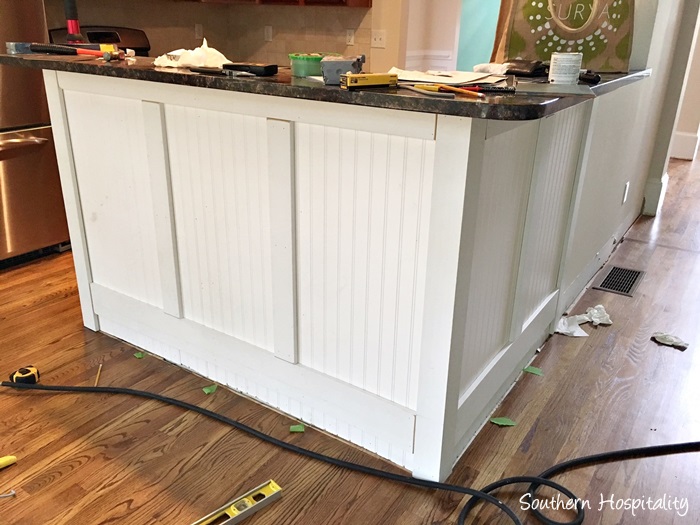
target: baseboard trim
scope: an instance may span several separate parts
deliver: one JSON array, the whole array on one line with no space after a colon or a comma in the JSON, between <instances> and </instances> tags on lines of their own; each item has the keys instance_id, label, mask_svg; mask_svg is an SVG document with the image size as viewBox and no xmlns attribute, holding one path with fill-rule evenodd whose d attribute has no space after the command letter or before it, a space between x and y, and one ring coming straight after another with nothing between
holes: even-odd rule
<instances>
[{"instance_id":1,"label":"baseboard trim","mask_svg":"<svg viewBox=\"0 0 700 525\"><path fill-rule=\"evenodd\" d=\"M512 388L525 366L532 360L537 348L549 337L549 327L556 310L558 296L558 292L554 292L545 300L541 309L515 341L503 349L499 353L468 389L460 397L456 428L454 455L453 459L455 464L493 412Z\"/></svg>"},{"instance_id":2,"label":"baseboard trim","mask_svg":"<svg viewBox=\"0 0 700 525\"><path fill-rule=\"evenodd\" d=\"M434 70L451 71L456 69L456 58L452 52L444 50L417 50L406 53L406 70Z\"/></svg>"},{"instance_id":3,"label":"baseboard trim","mask_svg":"<svg viewBox=\"0 0 700 525\"><path fill-rule=\"evenodd\" d=\"M667 172L659 179L648 180L645 187L644 198L644 202L642 214L646 216L655 216L661 209L668 184L669 176Z\"/></svg>"},{"instance_id":4,"label":"baseboard trim","mask_svg":"<svg viewBox=\"0 0 700 525\"><path fill-rule=\"evenodd\" d=\"M697 153L700 142L700 136L696 133L682 132L676 131L673 135L671 144L670 153L671 157L683 160L693 160Z\"/></svg>"},{"instance_id":5,"label":"baseboard trim","mask_svg":"<svg viewBox=\"0 0 700 525\"><path fill-rule=\"evenodd\" d=\"M189 320L174 318L156 307L93 283L92 287L95 309L100 319L102 331L229 387L283 412L364 448L410 470L413 465L413 436L415 424L415 412L407 408L311 369L279 359L273 353Z\"/></svg>"},{"instance_id":6,"label":"baseboard trim","mask_svg":"<svg viewBox=\"0 0 700 525\"><path fill-rule=\"evenodd\" d=\"M583 292L588 284L609 258L614 250L616 245L616 237L613 236L597 251L595 255L573 281L563 289L559 299L559 303L552 327L552 332L559 318L574 304L577 299Z\"/></svg>"}]
</instances>

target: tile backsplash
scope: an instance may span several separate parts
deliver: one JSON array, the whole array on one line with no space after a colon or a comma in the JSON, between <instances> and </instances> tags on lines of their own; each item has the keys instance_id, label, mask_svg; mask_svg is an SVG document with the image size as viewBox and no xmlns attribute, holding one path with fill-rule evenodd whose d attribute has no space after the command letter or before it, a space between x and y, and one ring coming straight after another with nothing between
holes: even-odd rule
<instances>
[{"instance_id":1,"label":"tile backsplash","mask_svg":"<svg viewBox=\"0 0 700 525\"><path fill-rule=\"evenodd\" d=\"M275 63L281 65L289 65L288 53L297 52L335 52L350 56L365 54L369 62L371 26L370 8L237 5L171 0L125 0L108 4L102 0L77 0L80 25L103 25L133 27L144 30L149 38L153 57L178 48L193 48L201 44L201 40L195 38L195 24L201 24L209 46L214 47L226 55L230 60ZM62 0L45 0L48 27L53 28L66 26ZM346 46L346 33L348 29L354 30L354 45ZM272 41L265 41L265 26L272 27Z\"/></svg>"}]
</instances>

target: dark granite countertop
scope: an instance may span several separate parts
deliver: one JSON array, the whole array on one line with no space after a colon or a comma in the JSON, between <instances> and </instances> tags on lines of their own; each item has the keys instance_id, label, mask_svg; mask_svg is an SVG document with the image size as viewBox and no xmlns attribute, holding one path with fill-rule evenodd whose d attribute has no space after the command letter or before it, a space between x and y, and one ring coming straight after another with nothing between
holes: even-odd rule
<instances>
[{"instance_id":1,"label":"dark granite countertop","mask_svg":"<svg viewBox=\"0 0 700 525\"><path fill-rule=\"evenodd\" d=\"M185 70L154 67L152 58L139 57L129 60L108 62L90 57L34 54L28 55L0 55L0 64L28 67L132 79L283 97L411 111L500 120L531 120L541 118L609 91L628 82L638 80L648 75L649 71L606 79L592 90L585 89L576 94L546 93L520 93L505 95L488 95L483 99L458 97L454 99L443 99L422 95L405 89L387 88L374 88L356 91L348 91L307 79L292 77L290 69L281 67L278 74L272 77L231 77L199 74Z\"/></svg>"}]
</instances>

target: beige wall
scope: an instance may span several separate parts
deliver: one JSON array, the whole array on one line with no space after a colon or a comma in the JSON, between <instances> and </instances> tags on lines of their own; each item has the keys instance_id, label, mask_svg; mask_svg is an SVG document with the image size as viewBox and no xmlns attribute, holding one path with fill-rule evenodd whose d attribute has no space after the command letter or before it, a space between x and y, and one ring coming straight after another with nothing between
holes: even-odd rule
<instances>
[{"instance_id":1,"label":"beige wall","mask_svg":"<svg viewBox=\"0 0 700 525\"><path fill-rule=\"evenodd\" d=\"M374 8L319 7L234 5L167 0L125 0L108 4L102 0L78 0L80 25L113 25L141 28L147 33L152 47L151 55L156 56L178 48L194 48L202 43L194 37L194 23L201 23L209 45L218 49L231 60L266 62L287 65L289 52L335 52L351 56L365 54L370 64L370 38L372 23L384 24L388 34L387 50L378 50L376 60L380 63L392 63L400 48L395 14L391 16L392 11L402 4L403 0L374 0ZM62 0L45 0L49 28L66 26ZM355 46L345 45L347 28L355 30ZM272 42L264 42L264 27L268 25L274 29Z\"/></svg>"},{"instance_id":2,"label":"beige wall","mask_svg":"<svg viewBox=\"0 0 700 525\"><path fill-rule=\"evenodd\" d=\"M395 66L401 68L405 68L406 44L406 37L408 21L409 0L373 0L373 6L371 10L371 29L385 30L387 34L386 48L382 49L373 48L370 50L371 66L368 70L374 72L384 72Z\"/></svg>"},{"instance_id":3,"label":"beige wall","mask_svg":"<svg viewBox=\"0 0 700 525\"><path fill-rule=\"evenodd\" d=\"M700 88L700 50L699 37L696 30L695 44L693 55L689 64L689 69L678 119L674 133L671 151L673 157L690 160L695 157L700 146Z\"/></svg>"},{"instance_id":4,"label":"beige wall","mask_svg":"<svg viewBox=\"0 0 700 525\"><path fill-rule=\"evenodd\" d=\"M678 124L678 130L697 133L700 122L700 49L696 42L695 51L690 65L690 69Z\"/></svg>"},{"instance_id":5,"label":"beige wall","mask_svg":"<svg viewBox=\"0 0 700 525\"><path fill-rule=\"evenodd\" d=\"M462 6L462 0L408 0L409 7L408 12L406 60L408 69L427 70L431 69L452 70L456 69L459 34L459 24Z\"/></svg>"}]
</instances>

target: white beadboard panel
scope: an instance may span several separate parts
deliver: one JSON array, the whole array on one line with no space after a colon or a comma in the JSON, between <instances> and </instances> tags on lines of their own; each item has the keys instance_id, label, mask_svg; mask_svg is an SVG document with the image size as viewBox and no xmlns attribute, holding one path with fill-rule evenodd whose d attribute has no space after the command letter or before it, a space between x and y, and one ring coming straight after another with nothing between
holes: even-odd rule
<instances>
[{"instance_id":1,"label":"white beadboard panel","mask_svg":"<svg viewBox=\"0 0 700 525\"><path fill-rule=\"evenodd\" d=\"M297 281L299 328L299 363L415 410L417 396L417 367L419 361L427 251L427 235L435 144L431 141L315 125L297 124L295 133L296 155Z\"/></svg>"},{"instance_id":2,"label":"white beadboard panel","mask_svg":"<svg viewBox=\"0 0 700 525\"><path fill-rule=\"evenodd\" d=\"M574 185L585 126L586 107L576 106L541 121L539 138L537 147L533 182L524 237L520 272L518 282L518 293L515 301L517 313L513 328L518 332L524 329L523 325L539 309L541 305L556 289Z\"/></svg>"},{"instance_id":3,"label":"white beadboard panel","mask_svg":"<svg viewBox=\"0 0 700 525\"><path fill-rule=\"evenodd\" d=\"M520 258L521 244L529 192L539 122L533 121L526 124L511 125L507 131L501 124L497 133L487 134L484 150L483 169L480 175L479 194L479 208L474 229L474 242L468 292L467 319L465 326L460 392L465 392L492 359L509 343L516 279Z\"/></svg>"},{"instance_id":4,"label":"white beadboard panel","mask_svg":"<svg viewBox=\"0 0 700 525\"><path fill-rule=\"evenodd\" d=\"M165 110L182 291L183 313L185 318L272 351L273 339L269 189L268 184L266 119L167 104Z\"/></svg>"},{"instance_id":5,"label":"white beadboard panel","mask_svg":"<svg viewBox=\"0 0 700 525\"><path fill-rule=\"evenodd\" d=\"M89 253L93 282L152 305L162 307L161 282L159 270L153 206L141 102L117 97L67 91L64 94L77 181L82 209L87 249Z\"/></svg>"}]
</instances>

